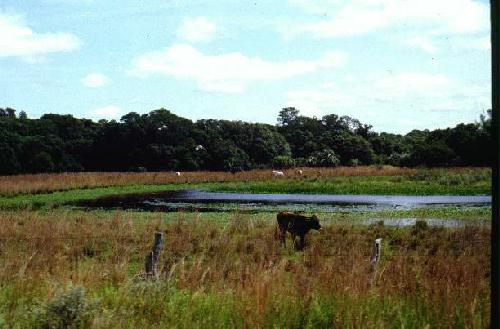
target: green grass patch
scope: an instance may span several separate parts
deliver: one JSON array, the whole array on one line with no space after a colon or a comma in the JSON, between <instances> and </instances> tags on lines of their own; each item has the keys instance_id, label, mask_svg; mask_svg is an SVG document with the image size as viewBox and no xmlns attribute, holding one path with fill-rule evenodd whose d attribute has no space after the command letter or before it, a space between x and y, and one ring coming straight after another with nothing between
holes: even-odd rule
<instances>
[{"instance_id":1,"label":"green grass patch","mask_svg":"<svg viewBox=\"0 0 500 329\"><path fill-rule=\"evenodd\" d=\"M290 178L261 181L232 182L214 183L206 185L210 191L240 192L255 193L298 193L321 194L364 194L387 195L487 195L491 194L491 180L484 177L474 181L473 180L460 182L456 184L449 184L447 180L418 179L405 176L356 176L354 177L334 177L308 178L304 179L296 178Z\"/></svg>"},{"instance_id":2,"label":"green grass patch","mask_svg":"<svg viewBox=\"0 0 500 329\"><path fill-rule=\"evenodd\" d=\"M241 213L237 211L229 212L157 212L125 210L95 210L89 211L67 207L61 207L57 209L41 209L33 212L43 214L54 214L71 217L76 216L94 216L111 218L125 214L130 218L134 218L134 221L138 221L146 223L159 220L164 223L180 219L193 220L206 220L224 225L229 221L234 221L243 215L245 219L256 221L262 220L275 223L277 211L268 211L252 213ZM373 219L384 219L413 218L424 219L428 218L445 219L470 220L491 220L492 212L491 208L484 208L480 207L474 208L442 207L438 208L396 209L391 209L363 211L353 211L331 212L310 211L305 214L317 214L321 221L328 223L340 223L345 222L353 225L357 220Z\"/></svg>"},{"instance_id":3,"label":"green grass patch","mask_svg":"<svg viewBox=\"0 0 500 329\"><path fill-rule=\"evenodd\" d=\"M182 185L170 184L163 185L138 185L116 186L97 188L75 189L76 190L61 191L49 193L29 194L24 194L11 197L0 197L0 209L42 209L46 208L57 207L64 203L72 201L87 199L91 199L107 195L133 193L145 193L182 188Z\"/></svg>"},{"instance_id":4,"label":"green grass patch","mask_svg":"<svg viewBox=\"0 0 500 329\"><path fill-rule=\"evenodd\" d=\"M0 309L0 322L4 328L180 328L246 328L250 327L271 328L417 328L467 328L471 322L477 328L486 328L489 323L488 313L484 310L488 307L488 300L486 296L478 300L473 320L469 319L469 313L458 304L452 314L446 313L423 298L413 299L400 294L382 295L375 290L362 297L347 293L339 294L323 294L319 292L307 299L303 299L295 293L291 295L276 295L266 304L264 309L259 313L259 305L251 305L232 291L194 291L176 288L173 284L162 282L138 282L121 287L107 286L84 293L80 288L70 288L44 303L35 300L23 299L12 305L13 309ZM11 289L5 289L0 299L5 299L7 294L11 294Z\"/></svg>"}]
</instances>

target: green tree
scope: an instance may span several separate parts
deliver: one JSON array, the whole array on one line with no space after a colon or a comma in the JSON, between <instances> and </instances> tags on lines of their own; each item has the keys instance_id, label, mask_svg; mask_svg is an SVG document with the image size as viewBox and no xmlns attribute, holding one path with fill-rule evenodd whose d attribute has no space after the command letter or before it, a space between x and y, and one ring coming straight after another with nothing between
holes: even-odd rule
<instances>
[{"instance_id":1,"label":"green tree","mask_svg":"<svg viewBox=\"0 0 500 329\"><path fill-rule=\"evenodd\" d=\"M295 107L286 107L288 108L284 108L279 112L278 119L278 124L284 126L288 125L288 124L292 123L298 118L299 112Z\"/></svg>"},{"instance_id":2,"label":"green tree","mask_svg":"<svg viewBox=\"0 0 500 329\"><path fill-rule=\"evenodd\" d=\"M339 132L327 132L322 137L322 143L326 145L340 157L342 164L347 164L350 159L358 159L363 164L367 165L372 163L373 151L369 142L361 136L355 135L350 132L344 130Z\"/></svg>"},{"instance_id":3,"label":"green tree","mask_svg":"<svg viewBox=\"0 0 500 329\"><path fill-rule=\"evenodd\" d=\"M307 160L307 164L314 167L334 167L339 165L340 164L340 160L333 150L329 149L324 149L326 150L319 151L312 154Z\"/></svg>"},{"instance_id":4,"label":"green tree","mask_svg":"<svg viewBox=\"0 0 500 329\"><path fill-rule=\"evenodd\" d=\"M28 118L27 113L24 111L20 111L19 116L19 120L27 120Z\"/></svg>"}]
</instances>

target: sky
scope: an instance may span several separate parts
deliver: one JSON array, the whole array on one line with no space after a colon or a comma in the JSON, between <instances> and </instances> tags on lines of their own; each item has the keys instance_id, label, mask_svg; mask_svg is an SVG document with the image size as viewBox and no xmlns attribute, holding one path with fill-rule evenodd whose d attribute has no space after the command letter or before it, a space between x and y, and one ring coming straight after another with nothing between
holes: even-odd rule
<instances>
[{"instance_id":1,"label":"sky","mask_svg":"<svg viewBox=\"0 0 500 329\"><path fill-rule=\"evenodd\" d=\"M282 107L294 106L304 115L320 117L329 114L347 115L372 125L377 132L406 133L414 129L430 129L452 127L461 122L474 122L491 107L491 60L489 2L473 0L329 0L322 1L288 0L275 1L177 0L163 1L157 0L0 0L0 107L11 107L35 119L46 113L71 114L77 118L116 119L129 112L146 113L163 107L178 115L194 120L207 118L275 123Z\"/></svg>"}]
</instances>

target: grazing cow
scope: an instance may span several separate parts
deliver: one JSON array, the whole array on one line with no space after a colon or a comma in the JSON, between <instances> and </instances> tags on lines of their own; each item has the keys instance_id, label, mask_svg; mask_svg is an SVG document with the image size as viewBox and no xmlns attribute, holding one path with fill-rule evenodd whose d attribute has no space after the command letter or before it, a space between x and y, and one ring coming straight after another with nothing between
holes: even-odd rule
<instances>
[{"instance_id":1,"label":"grazing cow","mask_svg":"<svg viewBox=\"0 0 500 329\"><path fill-rule=\"evenodd\" d=\"M301 176L303 175L303 171L299 169L298 171L297 169L297 174Z\"/></svg>"},{"instance_id":2,"label":"grazing cow","mask_svg":"<svg viewBox=\"0 0 500 329\"><path fill-rule=\"evenodd\" d=\"M292 236L292 240L294 243L297 250L303 249L305 245L305 235L312 229L317 230L321 230L321 226L318 219L316 215L310 217L289 212L280 212L277 216L277 220L280 232L281 241L286 248L286 231L290 232ZM296 235L300 237L300 245L295 244Z\"/></svg>"},{"instance_id":3,"label":"grazing cow","mask_svg":"<svg viewBox=\"0 0 500 329\"><path fill-rule=\"evenodd\" d=\"M279 171L273 170L272 173L274 177L281 177L285 176L283 172L284 171Z\"/></svg>"},{"instance_id":4,"label":"grazing cow","mask_svg":"<svg viewBox=\"0 0 500 329\"><path fill-rule=\"evenodd\" d=\"M178 172L175 172L176 177L177 176L181 176L181 173L177 171Z\"/></svg>"}]
</instances>

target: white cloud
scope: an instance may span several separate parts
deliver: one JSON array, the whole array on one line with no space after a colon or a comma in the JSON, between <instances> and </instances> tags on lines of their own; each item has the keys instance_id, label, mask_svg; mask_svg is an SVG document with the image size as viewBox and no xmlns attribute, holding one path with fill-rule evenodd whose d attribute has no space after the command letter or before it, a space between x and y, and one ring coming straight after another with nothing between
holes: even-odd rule
<instances>
[{"instance_id":1,"label":"white cloud","mask_svg":"<svg viewBox=\"0 0 500 329\"><path fill-rule=\"evenodd\" d=\"M187 79L196 81L200 88L208 91L231 92L240 92L244 89L246 84L253 81L280 80L312 72L321 68L338 67L345 61L345 55L340 52L333 51L325 53L323 57L316 60L291 60L283 62L269 62L257 57L248 57L238 52L215 55L206 55L189 45L172 45L160 51L147 53L135 59L131 73L136 75L143 76L156 73L174 77L180 79Z\"/></svg>"},{"instance_id":2,"label":"white cloud","mask_svg":"<svg viewBox=\"0 0 500 329\"><path fill-rule=\"evenodd\" d=\"M117 106L113 105L109 105L107 106L101 107L93 109L87 112L87 115L96 120L103 119L111 120L112 119L120 119L124 114L124 113L123 109Z\"/></svg>"},{"instance_id":3,"label":"white cloud","mask_svg":"<svg viewBox=\"0 0 500 329\"><path fill-rule=\"evenodd\" d=\"M411 46L421 49L426 52L430 54L432 54L436 53L436 47L432 41L428 37L420 36L414 36L406 39L405 42L406 43Z\"/></svg>"},{"instance_id":4,"label":"white cloud","mask_svg":"<svg viewBox=\"0 0 500 329\"><path fill-rule=\"evenodd\" d=\"M332 113L351 116L367 123L373 124L377 131L407 132L415 128L419 129L445 127L454 125L460 122L470 122L477 119L481 111L491 107L490 85L464 84L440 74L416 73L403 73L394 75L370 76L364 79L345 79L336 83L324 83L315 88L288 91L287 95L286 106L296 106L304 115L320 117Z\"/></svg>"},{"instance_id":5,"label":"white cloud","mask_svg":"<svg viewBox=\"0 0 500 329\"><path fill-rule=\"evenodd\" d=\"M469 0L377 0L329 1L320 7L313 3L301 0L291 0L292 4L297 5L314 14L323 13L328 18L318 21L298 24L291 28L292 32L284 33L288 38L290 34L310 34L317 38L333 38L348 37L370 33L385 29L388 33L404 33L410 39L403 42L417 47L427 52L435 52L435 46L432 42L432 38L457 36L462 35L472 35L479 38L489 33L490 26L489 15L489 4L485 2ZM393 31L388 31L391 27Z\"/></svg>"},{"instance_id":6,"label":"white cloud","mask_svg":"<svg viewBox=\"0 0 500 329\"><path fill-rule=\"evenodd\" d=\"M95 73L91 73L86 76L81 80L83 85L90 88L96 88L104 86L108 83L108 80L106 76L100 73L94 72Z\"/></svg>"},{"instance_id":7,"label":"white cloud","mask_svg":"<svg viewBox=\"0 0 500 329\"><path fill-rule=\"evenodd\" d=\"M382 10L377 9L358 7L354 5L348 5L341 9L332 19L300 25L296 32L309 32L313 34L313 36L322 38L335 37L346 37L356 35L363 34L387 25L388 21L387 13Z\"/></svg>"},{"instance_id":8,"label":"white cloud","mask_svg":"<svg viewBox=\"0 0 500 329\"><path fill-rule=\"evenodd\" d=\"M22 57L30 59L34 57L54 52L66 52L79 48L81 43L79 39L74 35L70 33L64 33L60 32L54 33L38 33L29 28L21 17L17 16L8 15L0 13L0 57Z\"/></svg>"},{"instance_id":9,"label":"white cloud","mask_svg":"<svg viewBox=\"0 0 500 329\"><path fill-rule=\"evenodd\" d=\"M473 40L469 45L476 49L485 50L491 50L491 38L489 35L478 39Z\"/></svg>"},{"instance_id":10,"label":"white cloud","mask_svg":"<svg viewBox=\"0 0 500 329\"><path fill-rule=\"evenodd\" d=\"M440 95L447 94L456 87L455 83L445 76L440 74L412 73L402 73L404 74L393 75L379 78L374 81L372 85L374 92L388 99L415 97L439 97Z\"/></svg>"},{"instance_id":11,"label":"white cloud","mask_svg":"<svg viewBox=\"0 0 500 329\"><path fill-rule=\"evenodd\" d=\"M318 37L338 37L362 34L393 25L397 25L403 27L411 25L426 29L432 29L435 34L461 34L483 32L489 29L489 8L487 3L471 0L408 0L404 1L398 0L355 0L345 2L335 1L331 4L324 6L324 11L330 13L330 18L317 22L303 24L299 27L299 31L312 33ZM294 2L310 10L316 8L303 1Z\"/></svg>"},{"instance_id":12,"label":"white cloud","mask_svg":"<svg viewBox=\"0 0 500 329\"><path fill-rule=\"evenodd\" d=\"M482 37L476 37L460 36L452 39L452 41L455 47L465 49L485 50L490 51L491 49L491 38L490 34Z\"/></svg>"},{"instance_id":13,"label":"white cloud","mask_svg":"<svg viewBox=\"0 0 500 329\"><path fill-rule=\"evenodd\" d=\"M177 31L177 36L182 39L192 42L208 42L212 40L216 32L216 25L204 17L198 17L194 18L185 19L180 26Z\"/></svg>"},{"instance_id":14,"label":"white cloud","mask_svg":"<svg viewBox=\"0 0 500 329\"><path fill-rule=\"evenodd\" d=\"M87 4L91 4L95 2L95 0L41 0L45 3L55 5L74 5Z\"/></svg>"}]
</instances>

